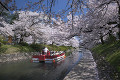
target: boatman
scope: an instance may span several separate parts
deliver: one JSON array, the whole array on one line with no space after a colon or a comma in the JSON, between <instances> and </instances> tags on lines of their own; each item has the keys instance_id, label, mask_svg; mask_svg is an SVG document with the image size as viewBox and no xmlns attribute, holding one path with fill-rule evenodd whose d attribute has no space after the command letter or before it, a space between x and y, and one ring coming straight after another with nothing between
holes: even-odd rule
<instances>
[{"instance_id":1,"label":"boatman","mask_svg":"<svg viewBox=\"0 0 120 80\"><path fill-rule=\"evenodd\" d=\"M46 46L44 49L45 54L47 54L48 48Z\"/></svg>"},{"instance_id":2,"label":"boatman","mask_svg":"<svg viewBox=\"0 0 120 80\"><path fill-rule=\"evenodd\" d=\"M46 47L44 48L42 53L45 55L47 54L48 50L48 48Z\"/></svg>"}]
</instances>

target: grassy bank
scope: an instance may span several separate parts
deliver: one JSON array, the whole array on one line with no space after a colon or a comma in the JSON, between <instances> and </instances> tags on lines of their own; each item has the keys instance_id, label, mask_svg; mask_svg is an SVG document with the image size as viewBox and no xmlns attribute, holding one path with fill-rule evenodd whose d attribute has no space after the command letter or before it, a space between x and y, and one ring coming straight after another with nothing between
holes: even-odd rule
<instances>
[{"instance_id":1,"label":"grassy bank","mask_svg":"<svg viewBox=\"0 0 120 80\"><path fill-rule=\"evenodd\" d=\"M51 50L56 51L67 51L68 49L72 49L72 47L70 46L63 46L49 45L37 44L33 44L29 45L25 43L17 45L3 45L5 44L1 45L0 50L0 54L11 54L21 52L39 52L45 47L47 47L51 52Z\"/></svg>"},{"instance_id":2,"label":"grassy bank","mask_svg":"<svg viewBox=\"0 0 120 80\"><path fill-rule=\"evenodd\" d=\"M18 45L2 45L0 48L0 54L11 54L21 52L30 52L34 51L31 47Z\"/></svg>"},{"instance_id":3,"label":"grassy bank","mask_svg":"<svg viewBox=\"0 0 120 80\"><path fill-rule=\"evenodd\" d=\"M115 41L111 42L107 42L104 44L100 44L96 46L92 49L93 53L97 54L98 58L100 57L104 57L105 61L106 61L111 65L120 73L120 41ZM120 75L120 74L119 73L119 75Z\"/></svg>"}]
</instances>

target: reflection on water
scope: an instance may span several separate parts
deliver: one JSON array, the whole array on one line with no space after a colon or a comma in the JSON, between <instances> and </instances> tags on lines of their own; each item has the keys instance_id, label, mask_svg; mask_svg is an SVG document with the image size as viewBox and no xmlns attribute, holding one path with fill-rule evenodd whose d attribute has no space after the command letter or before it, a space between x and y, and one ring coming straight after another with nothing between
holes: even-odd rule
<instances>
[{"instance_id":1,"label":"reflection on water","mask_svg":"<svg viewBox=\"0 0 120 80\"><path fill-rule=\"evenodd\" d=\"M3 64L0 64L0 80L62 80L66 75L72 68L75 64L77 64L81 57L82 57L82 53L80 52L76 52L78 51L74 52L70 55L71 56L66 57L66 59L60 62L52 64L38 63L30 63L30 60L15 62Z\"/></svg>"}]
</instances>

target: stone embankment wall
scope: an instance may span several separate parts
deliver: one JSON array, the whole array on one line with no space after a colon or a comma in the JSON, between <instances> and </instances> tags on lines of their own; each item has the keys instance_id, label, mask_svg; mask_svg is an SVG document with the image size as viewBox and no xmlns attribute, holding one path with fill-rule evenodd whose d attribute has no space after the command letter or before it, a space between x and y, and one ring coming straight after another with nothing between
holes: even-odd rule
<instances>
[{"instance_id":1,"label":"stone embankment wall","mask_svg":"<svg viewBox=\"0 0 120 80\"><path fill-rule=\"evenodd\" d=\"M8 54L1 54L0 57L0 63L9 62L10 61L14 61L26 59L30 59L34 53L34 55L39 54L38 52L37 52L33 52L29 53L22 53Z\"/></svg>"}]
</instances>

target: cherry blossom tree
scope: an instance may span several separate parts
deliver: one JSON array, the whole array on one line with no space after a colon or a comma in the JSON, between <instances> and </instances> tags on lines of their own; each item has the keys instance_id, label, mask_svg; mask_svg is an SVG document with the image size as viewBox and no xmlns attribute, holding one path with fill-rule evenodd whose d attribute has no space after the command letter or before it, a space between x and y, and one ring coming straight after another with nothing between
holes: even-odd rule
<instances>
[{"instance_id":1,"label":"cherry blossom tree","mask_svg":"<svg viewBox=\"0 0 120 80\"><path fill-rule=\"evenodd\" d=\"M95 43L100 42L104 43L104 42L110 34L117 34L117 30L119 34L119 30L119 21L119 1L117 0L105 0L107 1L101 0L68 0L67 7L68 8L57 14L53 14L55 13L52 10L55 4L55 0L50 0L46 3L51 3L47 5L47 4L43 2L46 0L40 1L39 1L34 3L30 2L28 2L28 6L26 9L34 7L35 5L39 5L38 6L37 8L44 12L42 12L40 13L28 11L20 11L19 14L19 19L13 22L15 23L14 25L13 23L15 36L16 36L19 34L20 43L22 41L27 41L26 39L27 37L31 37L33 43L35 43L38 41L49 44L55 43L56 44L60 44L64 43L70 45L68 44L72 42L71 38L73 39L74 36L82 36L82 41L84 44L91 43ZM68 13L67 17L67 21L65 22L61 17L63 13ZM85 14L79 15L75 15L76 11L85 13ZM87 9L86 13L84 10L84 9ZM57 17L58 18L53 17L56 15Z\"/></svg>"}]
</instances>

